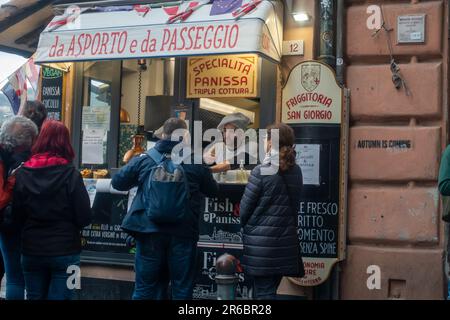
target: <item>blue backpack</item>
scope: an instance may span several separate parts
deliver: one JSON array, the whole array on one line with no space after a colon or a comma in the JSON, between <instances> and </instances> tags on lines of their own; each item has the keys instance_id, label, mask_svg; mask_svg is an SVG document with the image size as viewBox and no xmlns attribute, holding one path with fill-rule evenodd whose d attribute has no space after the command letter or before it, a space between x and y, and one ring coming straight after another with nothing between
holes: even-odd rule
<instances>
[{"instance_id":1,"label":"blue backpack","mask_svg":"<svg viewBox=\"0 0 450 320\"><path fill-rule=\"evenodd\" d=\"M182 166L174 163L167 155L159 153L156 149L153 148L146 153L154 160L155 165L151 170L143 187L143 197L147 216L153 222L161 224L172 223L179 223L185 220L189 206L189 197L190 199L189 184L185 172Z\"/></svg>"}]
</instances>

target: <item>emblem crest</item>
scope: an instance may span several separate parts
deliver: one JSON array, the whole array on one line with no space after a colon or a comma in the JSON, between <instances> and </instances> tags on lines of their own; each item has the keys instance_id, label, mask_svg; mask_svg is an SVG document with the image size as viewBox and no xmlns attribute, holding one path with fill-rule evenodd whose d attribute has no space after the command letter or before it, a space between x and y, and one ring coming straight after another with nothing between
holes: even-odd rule
<instances>
[{"instance_id":1,"label":"emblem crest","mask_svg":"<svg viewBox=\"0 0 450 320\"><path fill-rule=\"evenodd\" d=\"M311 92L316 89L320 82L321 66L319 65L307 64L306 65L302 65L301 76L301 83L304 89L308 91L309 92Z\"/></svg>"}]
</instances>

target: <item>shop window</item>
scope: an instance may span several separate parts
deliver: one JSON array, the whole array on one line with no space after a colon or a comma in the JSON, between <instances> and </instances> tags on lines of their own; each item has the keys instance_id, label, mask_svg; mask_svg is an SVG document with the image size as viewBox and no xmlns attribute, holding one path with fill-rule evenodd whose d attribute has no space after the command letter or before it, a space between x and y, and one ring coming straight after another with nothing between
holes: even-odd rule
<instances>
[{"instance_id":1,"label":"shop window","mask_svg":"<svg viewBox=\"0 0 450 320\"><path fill-rule=\"evenodd\" d=\"M163 124L165 120L171 116L171 106L173 97L174 75L174 59L168 58L164 59L158 59L124 60L122 66L122 72L120 118L120 127L118 161L120 167L125 164L124 157L127 152L133 148L135 141L132 137L139 132L143 133L144 139L141 144L144 150L149 149L153 144L152 140L154 132Z\"/></svg>"},{"instance_id":2,"label":"shop window","mask_svg":"<svg viewBox=\"0 0 450 320\"><path fill-rule=\"evenodd\" d=\"M248 128L259 129L260 107L260 102L258 98L253 99L245 98L201 98L199 104L198 118L202 123L202 128L203 132L210 128L216 128L224 117L232 113L240 112L249 118L250 122ZM204 140L203 145L205 147L211 143ZM259 139L257 137L252 137L252 139Z\"/></svg>"},{"instance_id":3,"label":"shop window","mask_svg":"<svg viewBox=\"0 0 450 320\"><path fill-rule=\"evenodd\" d=\"M110 107L111 103L111 87L110 83L92 78L89 78L89 88L88 92L89 96L89 105L92 106L102 107L106 108Z\"/></svg>"},{"instance_id":4,"label":"shop window","mask_svg":"<svg viewBox=\"0 0 450 320\"><path fill-rule=\"evenodd\" d=\"M114 64L110 61L98 61L96 62L87 62L83 63L83 90L81 120L81 134L80 161L82 168L95 169L109 169L113 164L109 163L108 158L112 141L111 122L112 104L113 98L112 85L114 74Z\"/></svg>"}]
</instances>

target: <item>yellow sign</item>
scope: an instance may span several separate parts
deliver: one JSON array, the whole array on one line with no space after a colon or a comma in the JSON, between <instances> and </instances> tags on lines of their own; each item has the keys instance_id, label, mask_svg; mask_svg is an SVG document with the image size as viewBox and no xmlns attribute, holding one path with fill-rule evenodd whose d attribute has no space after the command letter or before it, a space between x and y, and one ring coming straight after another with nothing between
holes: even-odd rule
<instances>
[{"instance_id":1,"label":"yellow sign","mask_svg":"<svg viewBox=\"0 0 450 320\"><path fill-rule=\"evenodd\" d=\"M194 57L188 59L187 98L221 97L258 97L257 81L258 61L258 56L253 54L244 54L242 55L224 55L216 56Z\"/></svg>"},{"instance_id":2,"label":"yellow sign","mask_svg":"<svg viewBox=\"0 0 450 320\"><path fill-rule=\"evenodd\" d=\"M328 278L334 265L334 264L338 262L338 258L317 258L303 257L302 259L304 264L305 276L302 278L295 278L289 277L289 280L298 285L303 286L316 286L321 284L325 282Z\"/></svg>"}]
</instances>

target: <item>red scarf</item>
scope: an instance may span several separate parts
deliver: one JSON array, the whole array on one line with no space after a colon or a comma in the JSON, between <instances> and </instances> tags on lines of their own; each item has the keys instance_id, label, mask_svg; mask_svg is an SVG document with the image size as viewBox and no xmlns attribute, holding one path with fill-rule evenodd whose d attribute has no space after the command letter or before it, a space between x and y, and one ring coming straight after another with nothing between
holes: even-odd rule
<instances>
[{"instance_id":1,"label":"red scarf","mask_svg":"<svg viewBox=\"0 0 450 320\"><path fill-rule=\"evenodd\" d=\"M69 161L57 155L53 155L48 153L43 153L39 154L36 154L31 157L27 162L25 162L24 166L31 168L38 168L51 166L60 165L64 165L69 164Z\"/></svg>"}]
</instances>

